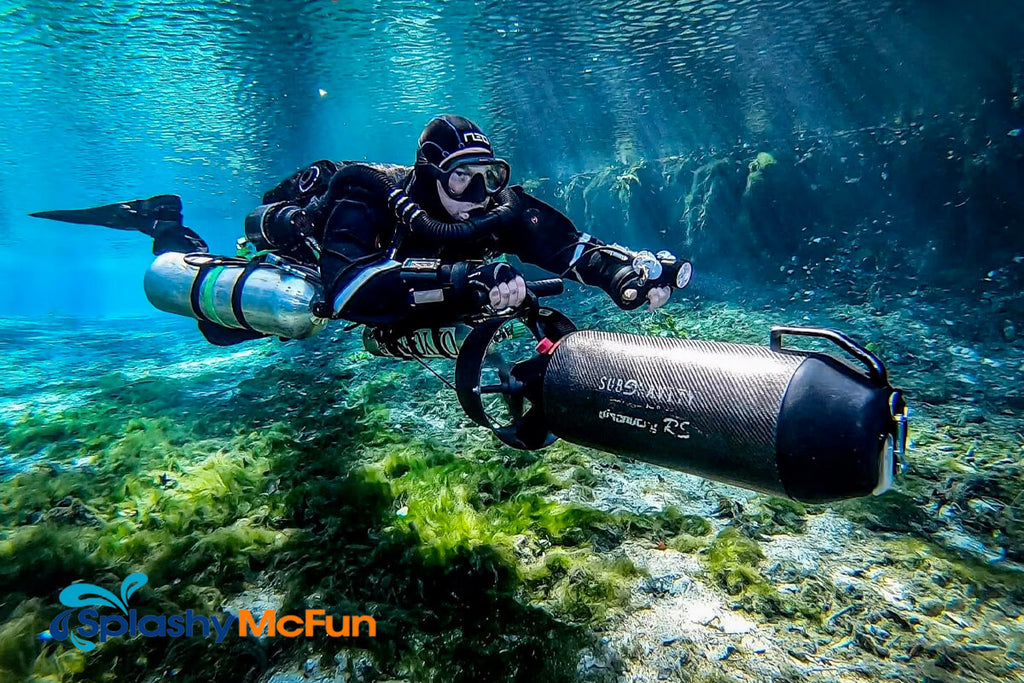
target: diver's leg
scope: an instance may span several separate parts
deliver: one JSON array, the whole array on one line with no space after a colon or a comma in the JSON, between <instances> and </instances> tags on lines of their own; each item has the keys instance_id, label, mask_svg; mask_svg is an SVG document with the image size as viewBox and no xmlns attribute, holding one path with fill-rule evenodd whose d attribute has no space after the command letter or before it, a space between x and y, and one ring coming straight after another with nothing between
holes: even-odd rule
<instances>
[{"instance_id":1,"label":"diver's leg","mask_svg":"<svg viewBox=\"0 0 1024 683\"><path fill-rule=\"evenodd\" d=\"M154 197L83 209L49 211L30 214L35 217L70 223L92 225L139 232L153 238L153 255L160 255L168 252L187 253L209 253L209 246L197 233L183 224L181 198L176 195L159 195ZM210 343L220 346L228 346L249 340L270 336L249 330L224 327L206 320L200 320L198 324L200 332Z\"/></svg>"}]
</instances>

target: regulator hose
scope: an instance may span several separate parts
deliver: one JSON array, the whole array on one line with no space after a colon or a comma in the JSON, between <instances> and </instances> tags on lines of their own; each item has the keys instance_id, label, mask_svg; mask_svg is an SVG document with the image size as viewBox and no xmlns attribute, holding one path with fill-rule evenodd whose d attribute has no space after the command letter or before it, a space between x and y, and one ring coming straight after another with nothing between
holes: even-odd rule
<instances>
[{"instance_id":1,"label":"regulator hose","mask_svg":"<svg viewBox=\"0 0 1024 683\"><path fill-rule=\"evenodd\" d=\"M519 215L522 209L518 195L510 189L503 190L497 197L499 205L484 216L453 223L433 219L382 171L365 164L349 164L338 170L332 177L326 193L306 208L316 215L317 219L326 218L325 214L344 186L355 184L386 196L389 207L410 233L422 237L438 244L449 244L473 241L491 233Z\"/></svg>"}]
</instances>

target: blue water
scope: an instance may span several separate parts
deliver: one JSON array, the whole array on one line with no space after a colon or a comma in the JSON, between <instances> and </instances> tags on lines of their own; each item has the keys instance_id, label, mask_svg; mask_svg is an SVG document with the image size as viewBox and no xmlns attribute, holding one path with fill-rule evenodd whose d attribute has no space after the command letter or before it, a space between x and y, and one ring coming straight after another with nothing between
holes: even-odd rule
<instances>
[{"instance_id":1,"label":"blue water","mask_svg":"<svg viewBox=\"0 0 1024 683\"><path fill-rule=\"evenodd\" d=\"M902 113L926 118L977 107L1005 84L1013 53L1020 55L1021 4L1001 1L970 9L962 3L897 1L623 2L558 3L489 1L285 2L52 2L4 0L0 5L0 248L0 315L138 315L152 312L137 285L147 262L147 240L136 235L38 222L25 217L29 211L76 207L171 192L183 195L187 220L220 251L231 249L245 215L263 191L297 167L320 157L411 163L417 133L432 115L449 110L474 118L493 134L498 151L513 162L514 179L569 175L618 160L659 157L762 139L786 138L796 130L828 135L883 123Z\"/></svg>"}]
</instances>

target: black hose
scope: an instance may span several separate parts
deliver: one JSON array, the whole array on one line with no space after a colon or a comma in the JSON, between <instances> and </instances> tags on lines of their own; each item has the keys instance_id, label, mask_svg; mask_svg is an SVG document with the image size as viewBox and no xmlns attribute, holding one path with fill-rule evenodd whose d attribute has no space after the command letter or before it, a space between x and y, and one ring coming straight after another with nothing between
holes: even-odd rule
<instances>
[{"instance_id":1,"label":"black hose","mask_svg":"<svg viewBox=\"0 0 1024 683\"><path fill-rule=\"evenodd\" d=\"M432 218L383 172L365 164L351 164L343 167L332 176L326 193L306 209L316 213L325 213L336 198L342 187L349 184L357 184L387 197L389 206L412 233L426 238L436 243L445 244L472 241L491 233L520 214L522 208L518 196L508 188L498 195L499 206L484 216L454 223L439 221ZM327 218L323 214L318 219Z\"/></svg>"}]
</instances>

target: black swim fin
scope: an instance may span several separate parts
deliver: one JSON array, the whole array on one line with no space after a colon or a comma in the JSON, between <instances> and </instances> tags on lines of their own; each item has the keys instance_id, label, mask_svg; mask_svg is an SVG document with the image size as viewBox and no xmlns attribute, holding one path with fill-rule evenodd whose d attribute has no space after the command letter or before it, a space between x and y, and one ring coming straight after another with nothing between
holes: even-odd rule
<instances>
[{"instance_id":1,"label":"black swim fin","mask_svg":"<svg viewBox=\"0 0 1024 683\"><path fill-rule=\"evenodd\" d=\"M172 223L182 226L182 203L179 195L159 195L154 197L84 209L46 211L29 214L29 216L77 224L86 224L125 230L136 230L150 236L154 236L160 223Z\"/></svg>"}]
</instances>

